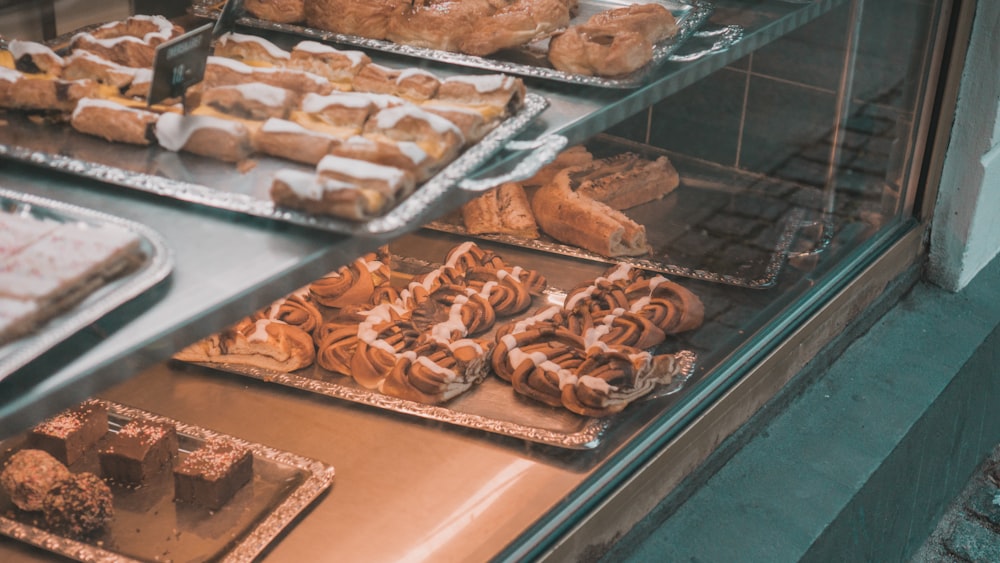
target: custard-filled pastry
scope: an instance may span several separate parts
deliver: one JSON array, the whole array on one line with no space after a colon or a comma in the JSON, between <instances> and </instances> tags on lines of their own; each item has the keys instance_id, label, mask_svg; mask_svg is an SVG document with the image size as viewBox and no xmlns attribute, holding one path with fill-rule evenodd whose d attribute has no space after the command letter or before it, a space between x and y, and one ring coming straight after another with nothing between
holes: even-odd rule
<instances>
[{"instance_id":1,"label":"custard-filled pastry","mask_svg":"<svg viewBox=\"0 0 1000 563\"><path fill-rule=\"evenodd\" d=\"M75 35L71 40L71 50L84 49L124 66L139 68L151 67L155 57L156 46L183 33L183 29L161 16L135 15L122 21L108 23L91 32L86 32Z\"/></svg>"},{"instance_id":2,"label":"custard-filled pastry","mask_svg":"<svg viewBox=\"0 0 1000 563\"><path fill-rule=\"evenodd\" d=\"M498 121L492 120L487 120L481 112L466 106L444 102L440 102L432 100L419 106L426 111L441 116L456 125L462 133L467 144L471 145L480 142L493 128Z\"/></svg>"},{"instance_id":3,"label":"custard-filled pastry","mask_svg":"<svg viewBox=\"0 0 1000 563\"><path fill-rule=\"evenodd\" d=\"M160 145L167 150L176 151L184 151L229 162L238 162L248 157L252 151L249 129L240 121L205 115L183 115L175 113L164 113L158 119L155 128L155 135Z\"/></svg>"},{"instance_id":4,"label":"custard-filled pastry","mask_svg":"<svg viewBox=\"0 0 1000 563\"><path fill-rule=\"evenodd\" d=\"M178 352L173 358L183 361L213 363L224 363L248 366L283 372L290 372L312 365L315 359L315 348L311 337L301 328L278 321L267 319L252 320L247 318L226 330L202 340Z\"/></svg>"},{"instance_id":5,"label":"custard-filled pastry","mask_svg":"<svg viewBox=\"0 0 1000 563\"><path fill-rule=\"evenodd\" d=\"M249 63L261 63L276 66L282 66L290 61L291 54L273 43L259 36L235 33L230 32L222 35L216 41L213 54L217 56L230 58Z\"/></svg>"},{"instance_id":6,"label":"custard-filled pastry","mask_svg":"<svg viewBox=\"0 0 1000 563\"><path fill-rule=\"evenodd\" d=\"M12 109L64 112L72 112L79 100L90 97L101 97L101 86L92 80L75 80L69 81L37 75L25 74L9 69L0 69L0 106Z\"/></svg>"},{"instance_id":7,"label":"custard-filled pastry","mask_svg":"<svg viewBox=\"0 0 1000 563\"><path fill-rule=\"evenodd\" d=\"M248 13L255 17L263 20L281 23L297 23L305 21L305 0L244 0L244 7Z\"/></svg>"},{"instance_id":8,"label":"custard-filled pastry","mask_svg":"<svg viewBox=\"0 0 1000 563\"><path fill-rule=\"evenodd\" d=\"M14 68L23 72L31 74L46 74L56 77L60 76L65 65L65 61L50 48L42 43L18 40L12 40L8 45L9 52L14 60Z\"/></svg>"},{"instance_id":9,"label":"custard-filled pastry","mask_svg":"<svg viewBox=\"0 0 1000 563\"><path fill-rule=\"evenodd\" d=\"M301 41L292 49L288 67L306 71L323 77L344 89L351 89L351 84L362 68L371 62L369 56L360 51L342 50L314 41Z\"/></svg>"},{"instance_id":10,"label":"custard-filled pastry","mask_svg":"<svg viewBox=\"0 0 1000 563\"><path fill-rule=\"evenodd\" d=\"M436 76L429 72L418 69L395 69L371 63L364 66L353 81L353 87L356 91L389 94L416 101L423 101L433 98L437 91L440 81Z\"/></svg>"},{"instance_id":11,"label":"custard-filled pastry","mask_svg":"<svg viewBox=\"0 0 1000 563\"><path fill-rule=\"evenodd\" d=\"M381 135L397 141L407 141L416 143L436 161L449 161L455 158L463 147L465 140L459 128L445 118L423 110L415 106L409 105L388 108L375 113L365 124L364 131L365 135Z\"/></svg>"},{"instance_id":12,"label":"custard-filled pastry","mask_svg":"<svg viewBox=\"0 0 1000 563\"><path fill-rule=\"evenodd\" d=\"M367 193L380 195L376 200L385 200L378 203L373 203L372 213L377 213L385 210L385 208L411 193L416 185L412 174L402 169L334 155L329 155L321 160L316 169L317 175L322 178L348 183Z\"/></svg>"},{"instance_id":13,"label":"custard-filled pastry","mask_svg":"<svg viewBox=\"0 0 1000 563\"><path fill-rule=\"evenodd\" d=\"M415 143L406 141L395 141L375 137L352 136L331 149L330 154L337 156L365 161L406 170L412 174L416 182L421 182L429 178L437 171L438 165L420 146Z\"/></svg>"},{"instance_id":14,"label":"custard-filled pastry","mask_svg":"<svg viewBox=\"0 0 1000 563\"><path fill-rule=\"evenodd\" d=\"M334 90L333 85L323 77L296 69L276 67L255 67L233 59L222 57L210 56L207 61L204 80L201 84L203 88L259 82L286 89L301 94L313 93L328 94Z\"/></svg>"},{"instance_id":15,"label":"custard-filled pastry","mask_svg":"<svg viewBox=\"0 0 1000 563\"><path fill-rule=\"evenodd\" d=\"M75 130L102 138L108 141L142 145L148 145L155 141L154 129L159 115L153 112L132 108L105 99L85 98L79 101L71 116L71 125Z\"/></svg>"},{"instance_id":16,"label":"custard-filled pastry","mask_svg":"<svg viewBox=\"0 0 1000 563\"><path fill-rule=\"evenodd\" d=\"M291 121L274 118L270 118L251 132L252 145L255 151L272 156L312 165L314 166L336 146L341 143L340 139L321 132L312 130Z\"/></svg>"},{"instance_id":17,"label":"custard-filled pastry","mask_svg":"<svg viewBox=\"0 0 1000 563\"><path fill-rule=\"evenodd\" d=\"M359 133L370 115L377 109L379 101L367 94L350 92L336 92L328 95L308 94L303 98L300 108L302 113L296 112L292 119L304 125L316 122L336 128L341 128L353 134Z\"/></svg>"},{"instance_id":18,"label":"custard-filled pastry","mask_svg":"<svg viewBox=\"0 0 1000 563\"><path fill-rule=\"evenodd\" d=\"M474 107L484 112L484 116L488 119L502 118L516 111L523 103L526 92L522 79L499 74L493 75L465 75L453 76L442 81L435 99L442 101Z\"/></svg>"},{"instance_id":19,"label":"custard-filled pastry","mask_svg":"<svg viewBox=\"0 0 1000 563\"><path fill-rule=\"evenodd\" d=\"M89 79L116 88L121 92L127 92L136 78L141 76L149 70L126 67L108 60L95 54L81 49L74 52L65 59L65 66L61 77L68 80Z\"/></svg>"},{"instance_id":20,"label":"custard-filled pastry","mask_svg":"<svg viewBox=\"0 0 1000 563\"><path fill-rule=\"evenodd\" d=\"M297 102L297 95L292 91L282 88L262 83L245 83L241 84L211 87L203 89L200 95L200 105L211 108L223 114L241 119L256 120L265 120L271 118L285 119Z\"/></svg>"}]
</instances>

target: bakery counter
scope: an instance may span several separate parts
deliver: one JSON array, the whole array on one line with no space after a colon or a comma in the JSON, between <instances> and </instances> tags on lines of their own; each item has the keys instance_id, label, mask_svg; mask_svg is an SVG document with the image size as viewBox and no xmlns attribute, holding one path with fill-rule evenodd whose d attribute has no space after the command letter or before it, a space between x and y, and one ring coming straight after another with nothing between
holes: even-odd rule
<instances>
[{"instance_id":1,"label":"bakery counter","mask_svg":"<svg viewBox=\"0 0 1000 563\"><path fill-rule=\"evenodd\" d=\"M158 361L166 359L181 346L220 329L246 313L317 278L378 245L380 241L331 234L177 202L5 160L0 168L0 187L96 210L144 224L161 234L174 257L171 276L0 382L0 434L9 435Z\"/></svg>"}]
</instances>

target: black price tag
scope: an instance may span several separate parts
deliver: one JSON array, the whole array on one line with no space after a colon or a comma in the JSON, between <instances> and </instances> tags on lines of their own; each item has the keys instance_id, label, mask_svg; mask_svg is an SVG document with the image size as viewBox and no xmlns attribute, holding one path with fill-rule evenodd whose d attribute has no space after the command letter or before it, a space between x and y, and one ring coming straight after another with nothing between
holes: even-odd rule
<instances>
[{"instance_id":1,"label":"black price tag","mask_svg":"<svg viewBox=\"0 0 1000 563\"><path fill-rule=\"evenodd\" d=\"M207 24L171 40L158 45L155 52L152 81L147 101L151 105L168 98L182 97L188 87L203 80L212 41L213 24Z\"/></svg>"}]
</instances>

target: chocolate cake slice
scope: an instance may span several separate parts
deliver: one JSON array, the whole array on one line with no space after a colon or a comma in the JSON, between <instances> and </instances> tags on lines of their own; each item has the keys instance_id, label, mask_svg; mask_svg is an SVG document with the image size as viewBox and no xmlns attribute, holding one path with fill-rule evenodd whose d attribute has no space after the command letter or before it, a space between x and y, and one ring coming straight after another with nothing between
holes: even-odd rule
<instances>
[{"instance_id":1,"label":"chocolate cake slice","mask_svg":"<svg viewBox=\"0 0 1000 563\"><path fill-rule=\"evenodd\" d=\"M106 406L98 401L90 400L57 415L41 423L31 430L28 441L31 447L46 451L60 461L68 466L73 464L108 431L108 411Z\"/></svg>"},{"instance_id":2,"label":"chocolate cake slice","mask_svg":"<svg viewBox=\"0 0 1000 563\"><path fill-rule=\"evenodd\" d=\"M166 424L137 419L128 422L115 434L110 437L98 452L103 477L118 484L135 487L142 485L165 468L170 467L178 451L178 440L175 427L171 424Z\"/></svg>"},{"instance_id":3,"label":"chocolate cake slice","mask_svg":"<svg viewBox=\"0 0 1000 563\"><path fill-rule=\"evenodd\" d=\"M186 457L174 470L175 500L216 510L225 505L238 490L251 480L253 473L253 456L249 450L225 439L215 439L209 441Z\"/></svg>"}]
</instances>

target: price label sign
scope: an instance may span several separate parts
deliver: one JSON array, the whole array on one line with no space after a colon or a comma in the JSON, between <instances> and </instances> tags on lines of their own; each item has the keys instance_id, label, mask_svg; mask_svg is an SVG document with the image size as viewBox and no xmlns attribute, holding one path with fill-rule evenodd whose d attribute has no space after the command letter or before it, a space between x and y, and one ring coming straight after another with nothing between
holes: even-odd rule
<instances>
[{"instance_id":1,"label":"price label sign","mask_svg":"<svg viewBox=\"0 0 1000 563\"><path fill-rule=\"evenodd\" d=\"M203 80L208 56L210 52L213 35L213 24L206 24L171 40L158 45L155 52L152 82L146 103L151 105L169 98L184 97L187 88Z\"/></svg>"}]
</instances>

